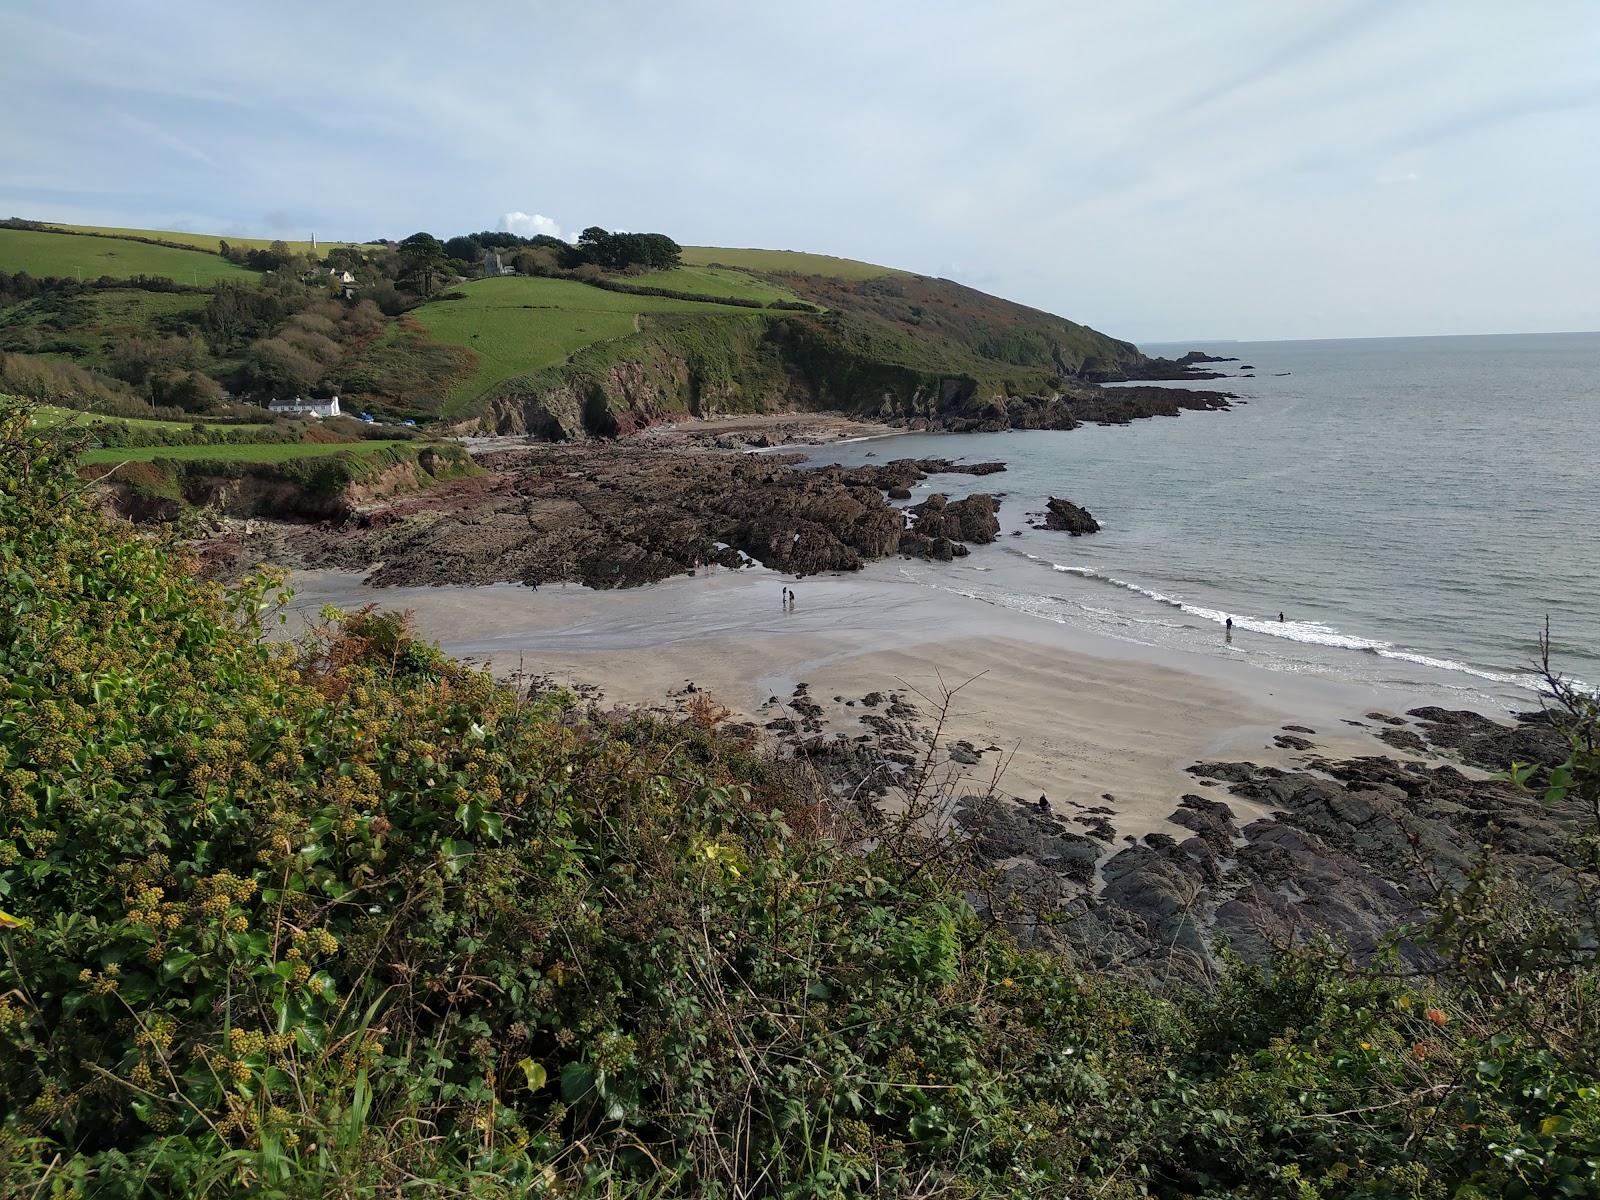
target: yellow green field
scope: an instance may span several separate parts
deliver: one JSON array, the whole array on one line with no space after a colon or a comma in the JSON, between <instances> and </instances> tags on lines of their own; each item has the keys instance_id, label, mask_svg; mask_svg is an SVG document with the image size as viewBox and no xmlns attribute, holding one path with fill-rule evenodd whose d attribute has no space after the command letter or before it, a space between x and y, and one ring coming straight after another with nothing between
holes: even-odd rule
<instances>
[{"instance_id":1,"label":"yellow green field","mask_svg":"<svg viewBox=\"0 0 1600 1200\"><path fill-rule=\"evenodd\" d=\"M834 256L782 250L693 246L683 248L682 259L685 266L696 267L718 265L752 271L809 274L853 280L861 280L908 273L896 269Z\"/></svg>"},{"instance_id":2,"label":"yellow green field","mask_svg":"<svg viewBox=\"0 0 1600 1200\"><path fill-rule=\"evenodd\" d=\"M106 424L165 430L191 430L196 422L112 416L44 405L34 408L30 415L30 426L46 428L68 425L88 426ZM257 425L202 422L206 429L251 430L266 428L265 423Z\"/></svg>"},{"instance_id":3,"label":"yellow green field","mask_svg":"<svg viewBox=\"0 0 1600 1200\"><path fill-rule=\"evenodd\" d=\"M239 237L206 233L74 225L48 223L53 229L127 237L146 237L181 243L214 253L218 250L219 241L226 240L230 245L251 249L268 249L274 240L282 240L296 253L309 251L312 245L309 240ZM348 246L356 243L318 240L316 248L320 252L335 246Z\"/></svg>"},{"instance_id":4,"label":"yellow green field","mask_svg":"<svg viewBox=\"0 0 1600 1200\"><path fill-rule=\"evenodd\" d=\"M255 278L257 274L227 261L215 252L205 253L122 239L95 237L22 229L0 228L0 269L43 277L95 279L100 277L127 278L137 275L164 277L183 284L208 285L224 279Z\"/></svg>"},{"instance_id":5,"label":"yellow green field","mask_svg":"<svg viewBox=\"0 0 1600 1200\"><path fill-rule=\"evenodd\" d=\"M346 452L363 454L411 443L395 440L370 440L350 443L256 443L131 447L104 447L86 451L81 459L87 464L100 464L161 459L273 463L305 458L321 457Z\"/></svg>"},{"instance_id":6,"label":"yellow green field","mask_svg":"<svg viewBox=\"0 0 1600 1200\"><path fill-rule=\"evenodd\" d=\"M701 267L681 266L673 269L637 275L620 276L618 281L626 285L658 287L694 294L757 301L764 304L774 301L795 301L800 298L788 288L750 274L743 270L720 267Z\"/></svg>"},{"instance_id":7,"label":"yellow green field","mask_svg":"<svg viewBox=\"0 0 1600 1200\"><path fill-rule=\"evenodd\" d=\"M435 340L468 348L478 355L478 368L452 387L444 408L447 414L459 412L508 379L559 364L587 345L633 333L638 315L656 313L741 313L754 317L757 310L713 303L613 292L569 280L527 277L502 277L463 284L464 299L439 301L419 307L411 314Z\"/></svg>"}]
</instances>

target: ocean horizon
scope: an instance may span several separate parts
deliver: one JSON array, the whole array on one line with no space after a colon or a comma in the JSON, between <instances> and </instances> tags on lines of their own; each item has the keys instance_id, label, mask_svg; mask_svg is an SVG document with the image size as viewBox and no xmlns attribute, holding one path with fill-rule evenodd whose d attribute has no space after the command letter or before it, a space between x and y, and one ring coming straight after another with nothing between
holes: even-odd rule
<instances>
[{"instance_id":1,"label":"ocean horizon","mask_svg":"<svg viewBox=\"0 0 1600 1200\"><path fill-rule=\"evenodd\" d=\"M948 475L923 482L915 495L1003 491L1001 540L951 564L878 565L915 582L1127 640L1245 658L1271 670L1326 674L1363 683L1459 691L1463 703L1529 708L1539 693L1539 641L1548 617L1553 664L1572 678L1600 682L1600 537L1593 522L1600 443L1592 434L1600 372L1600 332L1209 343L1197 347L1239 360L1216 365L1230 378L1167 385L1230 391L1242 400L1232 411L1062 431L912 435L815 448L809 461L844 465L921 456L1005 461L1008 472L978 481ZM1027 519L1053 494L1092 510L1104 529L1085 538L1030 528ZM1195 344L1144 346L1149 353L1178 355Z\"/></svg>"}]
</instances>

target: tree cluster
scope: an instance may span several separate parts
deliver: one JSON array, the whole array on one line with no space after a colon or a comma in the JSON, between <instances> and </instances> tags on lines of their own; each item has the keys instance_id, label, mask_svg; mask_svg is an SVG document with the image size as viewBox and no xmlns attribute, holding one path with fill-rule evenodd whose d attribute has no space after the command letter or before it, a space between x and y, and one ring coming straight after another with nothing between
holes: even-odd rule
<instances>
[{"instance_id":1,"label":"tree cluster","mask_svg":"<svg viewBox=\"0 0 1600 1200\"><path fill-rule=\"evenodd\" d=\"M634 268L645 270L666 270L681 264L681 247L670 237L657 233L609 232L597 226L583 229L575 245L568 250L568 265L592 264L608 271L622 271Z\"/></svg>"}]
</instances>

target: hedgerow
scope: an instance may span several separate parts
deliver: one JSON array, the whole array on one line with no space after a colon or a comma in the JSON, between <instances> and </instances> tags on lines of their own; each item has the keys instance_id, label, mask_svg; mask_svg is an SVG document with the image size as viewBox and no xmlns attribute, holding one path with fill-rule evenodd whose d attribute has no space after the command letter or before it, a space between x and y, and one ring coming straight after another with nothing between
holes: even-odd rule
<instances>
[{"instance_id":1,"label":"hedgerow","mask_svg":"<svg viewBox=\"0 0 1600 1200\"><path fill-rule=\"evenodd\" d=\"M1267 970L1238 963L1214 990L1168 992L1019 946L969 905L961 848L910 826L867 837L790 768L700 724L585 714L568 694L521 694L413 639L403 615L332 612L306 637L269 637L286 591L266 572L228 589L193 578L177 544L141 536L92 505L73 471L73 451L11 409L0 414L0 1186L4 1196L390 1195L1479 1197L1596 1195L1600 1110L1593 1059L1594 972L1581 954L1556 978L1560 1004L1528 999L1528 970L1492 983L1493 938L1458 939L1460 972L1432 981L1352 967L1330 948L1287 956ZM1467 896L1453 928L1491 928L1482 903Z\"/></svg>"}]
</instances>

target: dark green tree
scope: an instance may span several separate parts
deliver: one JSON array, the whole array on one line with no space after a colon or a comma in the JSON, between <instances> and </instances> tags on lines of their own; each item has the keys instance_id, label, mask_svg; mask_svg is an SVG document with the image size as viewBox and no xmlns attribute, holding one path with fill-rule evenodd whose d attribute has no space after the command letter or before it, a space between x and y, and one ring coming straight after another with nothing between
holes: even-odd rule
<instances>
[{"instance_id":1,"label":"dark green tree","mask_svg":"<svg viewBox=\"0 0 1600 1200\"><path fill-rule=\"evenodd\" d=\"M401 279L411 284L416 292L425 297L433 293L437 279L446 268L447 258L444 245L434 236L425 232L418 232L404 239L399 245Z\"/></svg>"}]
</instances>

